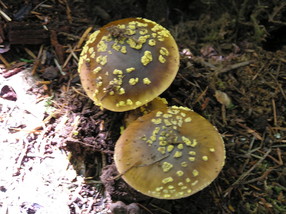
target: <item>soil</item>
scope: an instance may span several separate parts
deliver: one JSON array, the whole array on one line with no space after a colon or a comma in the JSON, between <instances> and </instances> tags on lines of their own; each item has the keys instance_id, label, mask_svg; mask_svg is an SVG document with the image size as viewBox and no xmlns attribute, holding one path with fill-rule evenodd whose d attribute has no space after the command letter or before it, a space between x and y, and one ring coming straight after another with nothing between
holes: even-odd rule
<instances>
[{"instance_id":1,"label":"soil","mask_svg":"<svg viewBox=\"0 0 286 214\"><path fill-rule=\"evenodd\" d=\"M286 213L286 56L286 41L284 36L286 29L286 4L282 1L241 1L233 0L226 3L218 0L206 1L160 0L156 1L128 0L94 2L89 0L70 1L66 0L26 1L0 1L0 70L0 213L149 213L158 214L199 213ZM179 71L173 83L161 96L167 99L170 105L185 106L192 109L206 118L218 129L224 139L226 150L226 161L223 169L215 181L201 191L189 197L176 200L161 200L148 197L139 193L126 184L118 175L113 158L115 144L120 135L126 113L112 112L95 106L82 89L77 71L78 58L87 35L111 21L128 17L144 17L156 21L169 29L178 44L181 58Z\"/></svg>"}]
</instances>

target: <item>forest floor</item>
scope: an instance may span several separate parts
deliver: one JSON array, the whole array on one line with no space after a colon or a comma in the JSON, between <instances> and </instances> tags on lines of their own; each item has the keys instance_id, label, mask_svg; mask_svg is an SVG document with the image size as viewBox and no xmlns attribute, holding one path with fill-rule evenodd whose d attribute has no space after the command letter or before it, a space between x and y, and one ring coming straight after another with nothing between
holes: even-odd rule
<instances>
[{"instance_id":1,"label":"forest floor","mask_svg":"<svg viewBox=\"0 0 286 214\"><path fill-rule=\"evenodd\" d=\"M218 129L224 139L226 150L226 164L216 180L203 190L187 198L176 200L161 200L144 196L133 190L121 179L110 179L117 175L113 158L114 145L119 137L125 114L101 109L93 104L82 89L77 71L78 58L87 35L110 21L127 17L139 17L154 18L154 7L141 1L119 1L112 4L108 1L99 3L91 7L92 1L76 1L58 0L56 1L36 1L29 3L14 1L4 4L1 0L0 47L0 146L0 214L9 213L76 213L109 213L120 205L126 214L131 205L141 209L141 213L165 214L192 213L286 213L286 41L284 37L286 30L286 3L254 1L246 6L247 1L237 5L222 6L216 1L195 1L191 4L181 1L167 3L163 0L161 10L168 8L169 13L157 11L157 21L168 28L177 42L181 59L180 68L174 82L161 96L167 99L170 105L187 106L206 118ZM126 2L120 6L119 2Z\"/></svg>"}]
</instances>

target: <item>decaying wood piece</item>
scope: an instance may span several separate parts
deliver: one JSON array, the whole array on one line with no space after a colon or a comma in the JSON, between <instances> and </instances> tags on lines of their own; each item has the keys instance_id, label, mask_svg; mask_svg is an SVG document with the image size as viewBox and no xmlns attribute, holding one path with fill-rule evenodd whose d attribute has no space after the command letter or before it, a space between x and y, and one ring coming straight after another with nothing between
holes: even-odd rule
<instances>
[{"instance_id":1,"label":"decaying wood piece","mask_svg":"<svg viewBox=\"0 0 286 214\"><path fill-rule=\"evenodd\" d=\"M49 41L49 31L45 30L41 24L32 23L20 22L11 22L7 24L7 36L10 44L27 44L36 45L45 43Z\"/></svg>"}]
</instances>

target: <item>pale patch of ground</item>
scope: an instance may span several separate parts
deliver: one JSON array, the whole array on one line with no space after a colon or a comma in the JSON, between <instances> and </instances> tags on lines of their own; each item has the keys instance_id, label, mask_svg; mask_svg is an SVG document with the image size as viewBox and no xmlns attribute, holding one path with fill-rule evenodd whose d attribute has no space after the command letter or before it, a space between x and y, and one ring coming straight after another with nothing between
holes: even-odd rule
<instances>
[{"instance_id":1,"label":"pale patch of ground","mask_svg":"<svg viewBox=\"0 0 286 214\"><path fill-rule=\"evenodd\" d=\"M39 214L66 214L71 213L70 206L74 207L75 213L109 213L104 206L98 207L98 212L93 211L92 204L96 201L93 197L85 198L81 197L80 192L84 183L82 177L78 176L68 160L69 154L59 148L51 143L54 139L59 137L61 129L65 122L59 124L58 129L53 137L49 137L47 128L43 120L45 115L47 99L39 101L35 94L27 92L32 87L36 87L36 78L32 77L29 70L25 70L7 79L0 77L0 90L5 85L12 87L15 91L18 97L17 101L11 101L0 98L0 214L36 213ZM76 203L80 201L83 206L79 208ZM42 131L35 132L40 126Z\"/></svg>"}]
</instances>

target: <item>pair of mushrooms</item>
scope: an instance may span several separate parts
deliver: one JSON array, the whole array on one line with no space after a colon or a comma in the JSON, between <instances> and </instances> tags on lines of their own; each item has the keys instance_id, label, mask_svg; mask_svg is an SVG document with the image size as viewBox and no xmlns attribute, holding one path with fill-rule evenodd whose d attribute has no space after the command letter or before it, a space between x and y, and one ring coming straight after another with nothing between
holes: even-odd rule
<instances>
[{"instance_id":1,"label":"pair of mushrooms","mask_svg":"<svg viewBox=\"0 0 286 214\"><path fill-rule=\"evenodd\" d=\"M120 112L137 109L148 108L145 113L130 123L117 141L115 148L115 164L123 179L132 187L143 194L160 199L176 199L189 196L201 190L212 182L217 176L224 165L225 153L223 141L216 129L204 118L186 107L169 107L157 97L170 86L176 75L179 67L179 52L175 41L168 30L153 21L141 18L128 18L109 23L90 35L82 51L79 62L79 72L83 88L95 104L112 111ZM158 104L149 104L154 102Z\"/></svg>"}]
</instances>

